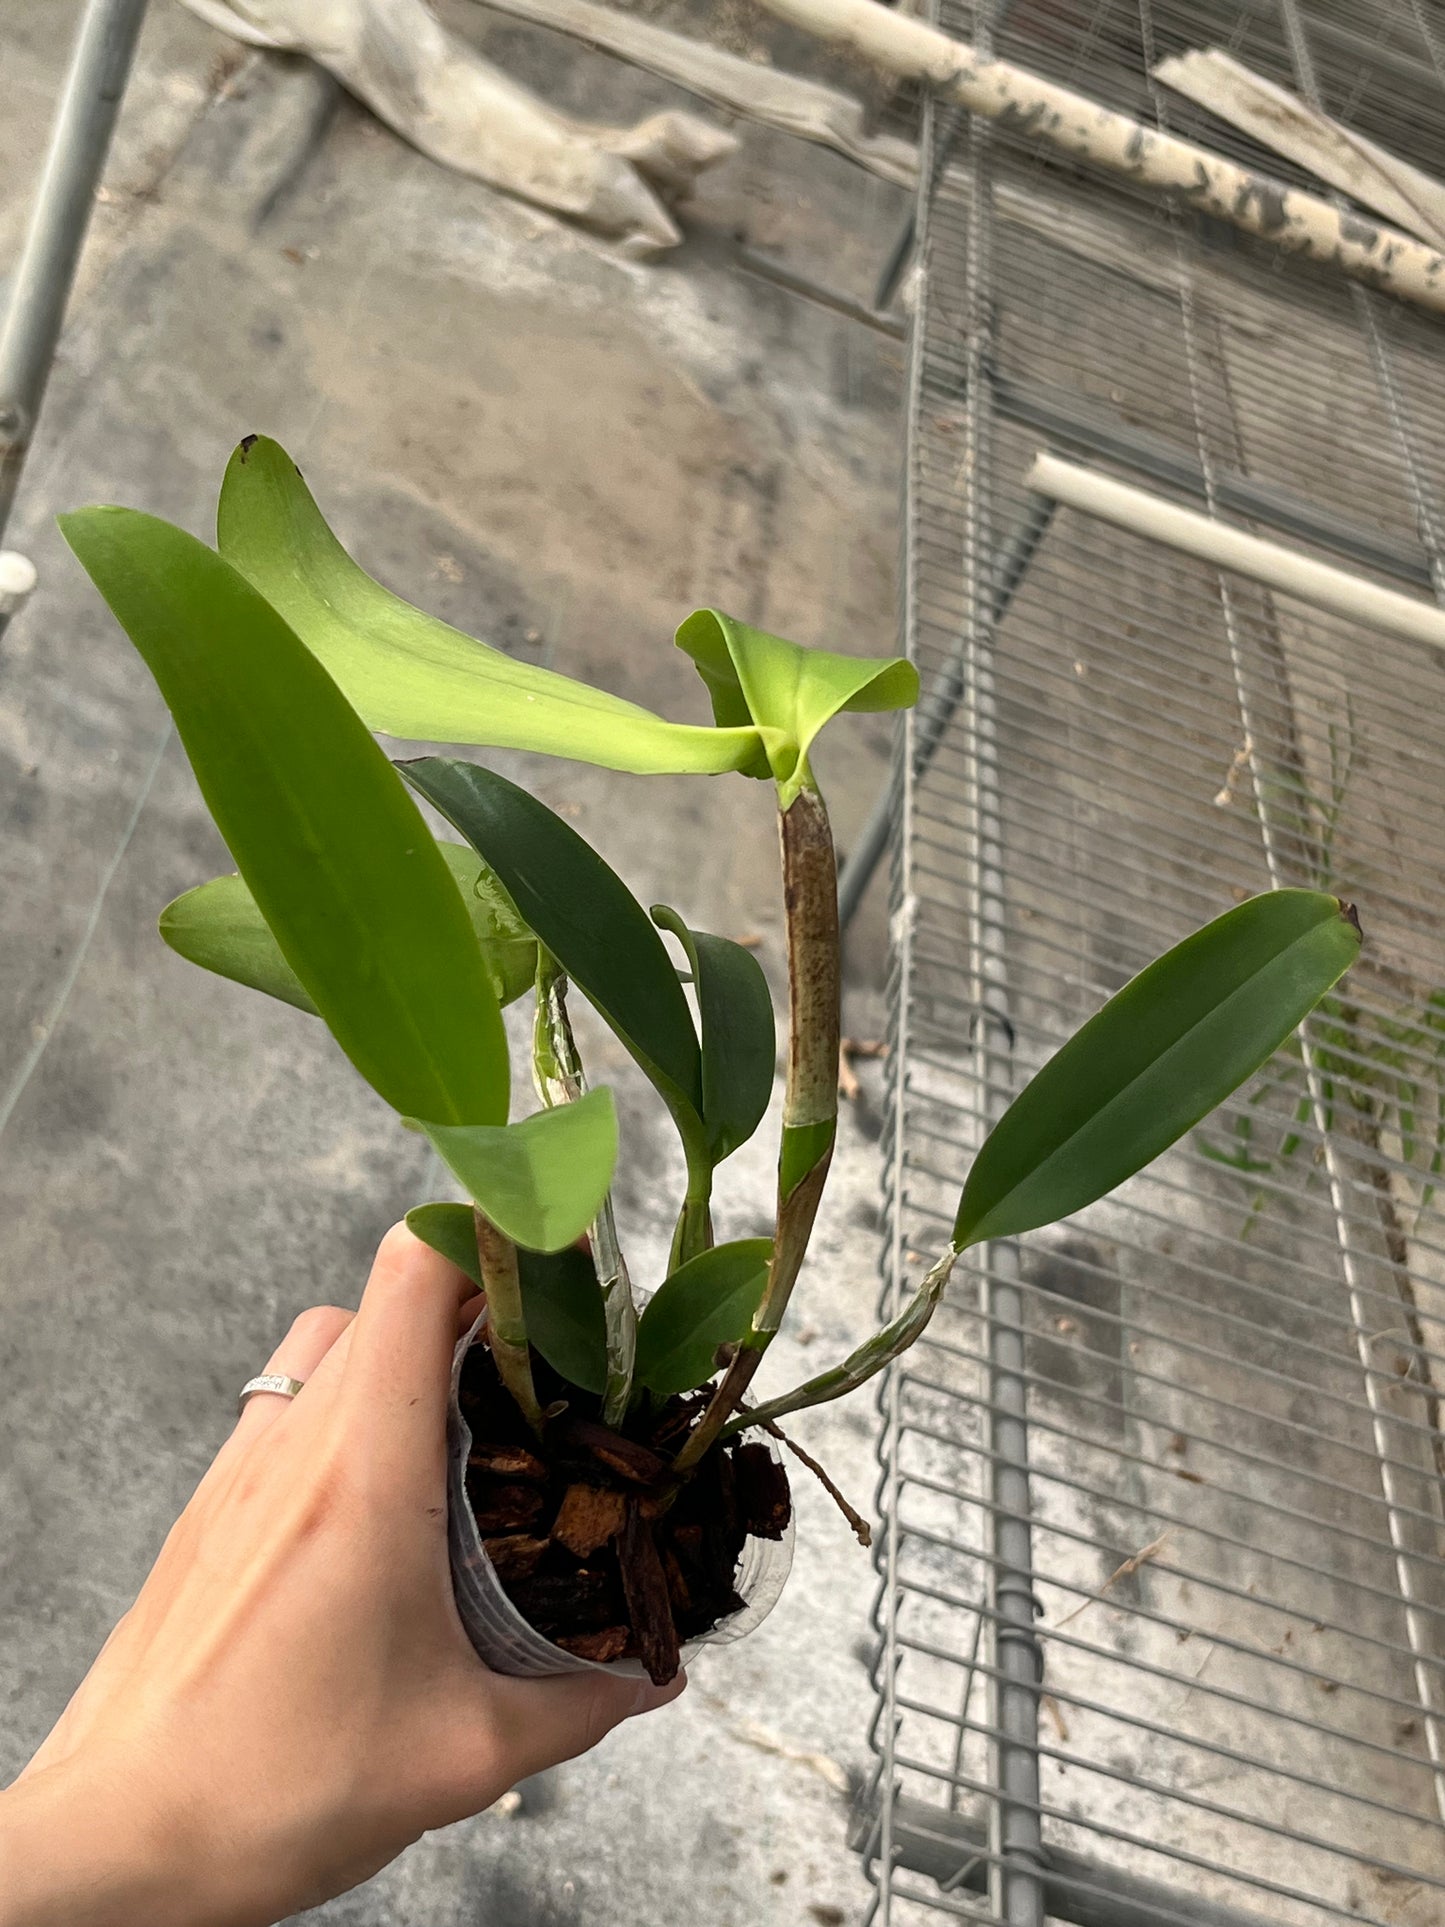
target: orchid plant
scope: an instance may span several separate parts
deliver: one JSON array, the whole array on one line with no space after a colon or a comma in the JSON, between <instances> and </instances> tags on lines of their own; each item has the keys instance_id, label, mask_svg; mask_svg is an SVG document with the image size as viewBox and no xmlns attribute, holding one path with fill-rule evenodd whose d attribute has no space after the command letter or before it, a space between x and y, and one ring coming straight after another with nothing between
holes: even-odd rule
<instances>
[{"instance_id":1,"label":"orchid plant","mask_svg":"<svg viewBox=\"0 0 1445 1927\"><path fill-rule=\"evenodd\" d=\"M951 1237L898 1318L809 1382L759 1403L749 1393L802 1269L835 1141L839 1047L839 944L834 847L811 756L818 733L843 711L906 709L919 691L911 663L803 648L708 609L689 616L676 635L711 697L712 724L677 723L555 672L519 662L409 605L368 577L330 532L297 467L276 442L248 436L231 459L220 498L217 548L129 508L91 508L63 517L64 534L156 678L237 872L191 889L161 913L162 937L191 962L319 1015L360 1074L438 1153L471 1203L426 1203L409 1215L414 1231L469 1271L485 1291L487 1337L503 1386L539 1438L549 1422L533 1380L539 1356L620 1431L646 1402L695 1393L696 1415L672 1462L680 1480L725 1436L852 1391L920 1337L962 1252L1076 1213L1147 1164L1255 1072L1343 973L1360 945L1352 909L1320 891L1278 890L1240 904L1169 951L1109 1001L1028 1084L979 1149L964 1186ZM719 1169L762 1122L775 1086L774 1016L764 973L748 950L660 904L648 911L576 830L522 788L475 761L433 756L392 764L372 734L546 753L638 775L673 772L771 782L777 792L790 1001L775 1216L770 1237L715 1241L713 1205ZM574 985L632 1054L675 1123L687 1171L665 1274L634 1290L609 1201L620 1146L612 1093L588 1085L567 1009ZM533 999L532 1066L540 1109L514 1119L503 1005ZM435 840L417 800L449 822L461 842Z\"/></svg>"}]
</instances>

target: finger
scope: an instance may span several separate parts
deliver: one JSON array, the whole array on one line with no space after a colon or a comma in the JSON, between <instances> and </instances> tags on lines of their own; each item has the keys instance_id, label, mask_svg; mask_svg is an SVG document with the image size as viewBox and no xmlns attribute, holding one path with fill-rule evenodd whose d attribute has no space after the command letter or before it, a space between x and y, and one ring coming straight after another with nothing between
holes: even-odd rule
<instances>
[{"instance_id":1,"label":"finger","mask_svg":"<svg viewBox=\"0 0 1445 1927\"><path fill-rule=\"evenodd\" d=\"M430 1481L444 1452L446 1411L460 1307L475 1291L465 1274L398 1223L382 1240L357 1314L344 1376L344 1398L368 1414L368 1439L396 1467L406 1466Z\"/></svg>"},{"instance_id":2,"label":"finger","mask_svg":"<svg viewBox=\"0 0 1445 1927\"><path fill-rule=\"evenodd\" d=\"M659 1687L638 1678L597 1671L537 1679L523 1679L488 1674L479 1682L484 1704L480 1709L467 1708L457 1728L452 1761L462 1799L488 1805L512 1784L588 1751L625 1720L673 1703L687 1687L687 1674L680 1672L670 1684Z\"/></svg>"},{"instance_id":3,"label":"finger","mask_svg":"<svg viewBox=\"0 0 1445 1927\"><path fill-rule=\"evenodd\" d=\"M329 1353L351 1326L355 1314L335 1306L314 1306L300 1313L264 1367L265 1372L283 1374L308 1384ZM254 1436L281 1416L290 1400L283 1394L262 1392L248 1398L232 1434L239 1439Z\"/></svg>"}]
</instances>

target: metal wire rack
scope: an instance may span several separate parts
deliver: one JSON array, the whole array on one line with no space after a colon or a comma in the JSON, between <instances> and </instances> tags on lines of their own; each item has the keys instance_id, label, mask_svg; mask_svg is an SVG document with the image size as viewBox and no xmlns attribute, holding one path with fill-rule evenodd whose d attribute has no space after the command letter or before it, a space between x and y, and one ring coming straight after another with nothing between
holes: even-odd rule
<instances>
[{"instance_id":1,"label":"metal wire rack","mask_svg":"<svg viewBox=\"0 0 1445 1927\"><path fill-rule=\"evenodd\" d=\"M1027 494L1020 478L1043 447L1416 595L1445 590L1445 339L1437 323L1395 302L1034 152L1023 137L926 108L909 402L904 631L927 691L896 766L885 1304L891 1309L943 1242L972 1148L1025 1076L1148 957L1233 900L1273 884L1313 883L1357 900L1368 947L1344 989L1229 1108L1108 1203L973 1265L881 1395L876 1771L859 1829L880 1923L1073 1921L1087 1927L1420 1927L1445 1920L1445 1188L1445 660ZM1445 25L1416 1L1018 0L998 17L945 3L942 26L1285 179L1294 171L1149 79L1164 54L1216 44L1425 168L1445 174Z\"/></svg>"}]
</instances>

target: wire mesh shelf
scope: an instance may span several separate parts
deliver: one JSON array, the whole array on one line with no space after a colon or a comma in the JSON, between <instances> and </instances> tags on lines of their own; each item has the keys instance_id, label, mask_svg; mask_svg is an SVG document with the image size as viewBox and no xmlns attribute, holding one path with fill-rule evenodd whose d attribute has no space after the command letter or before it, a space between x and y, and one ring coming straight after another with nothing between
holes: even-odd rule
<instances>
[{"instance_id":1,"label":"wire mesh shelf","mask_svg":"<svg viewBox=\"0 0 1445 1927\"><path fill-rule=\"evenodd\" d=\"M1445 588L1445 410L1439 325L1398 303L1038 154L1022 137L927 108L909 412L904 629L926 687L895 774L894 964L885 1304L894 1306L943 1243L972 1149L1019 1084L1107 994L1189 927L1271 884L1309 883L1355 899L1367 934L1363 963L1240 1098L1110 1202L960 1270L932 1329L882 1391L876 1771L858 1833L877 1892L870 1917L900 1927L948 1916L1027 1927L1052 1919L1100 1927L1422 1927L1445 1920L1445 903L1445 664L1428 647L1386 637L1027 494L1021 478L1043 447L1416 595ZM945 3L947 29L1287 179L1291 168L1149 80L1163 55L1217 44L1423 167L1445 173L1445 29L1413 0L1166 5L1153 0L1019 0L1000 21Z\"/></svg>"}]
</instances>

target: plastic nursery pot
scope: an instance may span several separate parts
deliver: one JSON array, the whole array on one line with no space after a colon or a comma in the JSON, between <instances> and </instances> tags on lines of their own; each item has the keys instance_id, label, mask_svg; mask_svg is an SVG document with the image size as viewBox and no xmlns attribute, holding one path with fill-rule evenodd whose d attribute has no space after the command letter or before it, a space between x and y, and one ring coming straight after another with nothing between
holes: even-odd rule
<instances>
[{"instance_id":1,"label":"plastic nursery pot","mask_svg":"<svg viewBox=\"0 0 1445 1927\"><path fill-rule=\"evenodd\" d=\"M491 1670L512 1676L539 1677L586 1670L599 1670L645 1678L641 1662L631 1657L601 1664L564 1650L533 1628L508 1598L482 1542L465 1483L473 1435L460 1409L459 1390L463 1363L472 1343L477 1342L483 1319L479 1318L454 1353L448 1425L448 1533L453 1590L463 1625L478 1656ZM734 1583L745 1606L707 1633L683 1643L680 1659L685 1666L703 1647L732 1643L759 1627L781 1594L792 1564L794 1529L791 1515L780 1539L746 1539Z\"/></svg>"}]
</instances>

